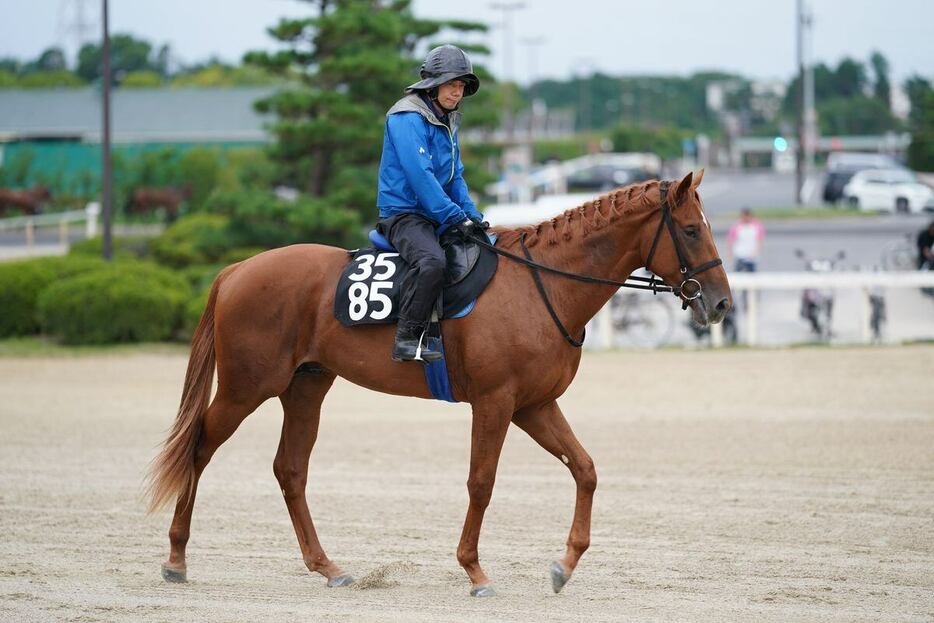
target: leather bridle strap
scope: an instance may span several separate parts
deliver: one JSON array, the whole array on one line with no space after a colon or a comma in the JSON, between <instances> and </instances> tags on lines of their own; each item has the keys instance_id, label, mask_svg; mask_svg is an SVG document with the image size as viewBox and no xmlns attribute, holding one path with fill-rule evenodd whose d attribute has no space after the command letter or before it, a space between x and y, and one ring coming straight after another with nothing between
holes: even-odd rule
<instances>
[{"instance_id":1,"label":"leather bridle strap","mask_svg":"<svg viewBox=\"0 0 934 623\"><path fill-rule=\"evenodd\" d=\"M692 269L687 262L678 233L671 215L671 207L668 200L668 191L671 184L667 181L660 181L659 187L662 203L660 221L653 240L645 265L646 270L651 271L651 263L660 239L663 228L667 226L679 263L680 270L683 280L678 289L678 294L682 299L682 309L686 309L690 301L700 297L702 292L702 286L693 276L722 264L722 260L718 257ZM685 294L689 282L695 283L696 291L692 294Z\"/></svg>"},{"instance_id":2,"label":"leather bridle strap","mask_svg":"<svg viewBox=\"0 0 934 623\"><path fill-rule=\"evenodd\" d=\"M559 318L548 297L537 268L530 264L530 271L538 291L551 317L563 336L570 344L576 348L581 348L585 337L586 329L582 334L581 340L575 340L570 334ZM528 261L533 263L531 255L524 242L525 234L522 234L519 240L522 250Z\"/></svg>"}]
</instances>

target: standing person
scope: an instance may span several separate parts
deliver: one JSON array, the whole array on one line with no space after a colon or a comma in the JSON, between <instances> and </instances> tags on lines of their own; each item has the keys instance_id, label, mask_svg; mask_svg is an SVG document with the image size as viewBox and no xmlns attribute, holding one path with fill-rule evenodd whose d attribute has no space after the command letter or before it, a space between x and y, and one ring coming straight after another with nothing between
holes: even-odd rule
<instances>
[{"instance_id":1,"label":"standing person","mask_svg":"<svg viewBox=\"0 0 934 623\"><path fill-rule=\"evenodd\" d=\"M430 50L420 69L421 80L406 88L406 95L392 106L387 114L378 181L379 232L385 236L411 268L402 287L398 325L391 356L394 361L435 361L441 358L441 353L423 350L423 338L435 304L441 292L446 260L437 237L452 226L465 235L481 228L483 219L470 197L464 180L458 140L461 99L477 93L479 81L465 52L453 45L444 45Z\"/></svg>"},{"instance_id":2,"label":"standing person","mask_svg":"<svg viewBox=\"0 0 934 623\"><path fill-rule=\"evenodd\" d=\"M750 208L744 207L741 211L740 219L729 228L727 240L728 261L735 260L735 272L755 272L757 268L757 262L763 246L765 231L761 222L754 218Z\"/></svg>"}]
</instances>

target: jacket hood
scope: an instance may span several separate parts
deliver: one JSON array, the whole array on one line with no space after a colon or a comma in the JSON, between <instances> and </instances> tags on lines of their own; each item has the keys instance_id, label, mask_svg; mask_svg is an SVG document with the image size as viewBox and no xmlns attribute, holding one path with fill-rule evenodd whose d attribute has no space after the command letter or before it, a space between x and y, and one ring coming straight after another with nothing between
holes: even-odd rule
<instances>
[{"instance_id":1,"label":"jacket hood","mask_svg":"<svg viewBox=\"0 0 934 623\"><path fill-rule=\"evenodd\" d=\"M422 99L417 93L411 93L397 101L389 110L386 114L387 117L394 114L405 112L416 112L420 114L430 123L439 126L444 127L444 125ZM459 111L453 111L448 114L450 122L450 127L452 134L458 132L461 114Z\"/></svg>"}]
</instances>

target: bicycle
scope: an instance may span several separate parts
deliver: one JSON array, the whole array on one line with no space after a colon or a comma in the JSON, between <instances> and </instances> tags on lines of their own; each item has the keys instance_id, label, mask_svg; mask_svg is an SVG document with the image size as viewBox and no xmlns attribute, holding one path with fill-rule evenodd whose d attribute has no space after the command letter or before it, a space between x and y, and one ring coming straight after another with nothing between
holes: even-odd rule
<instances>
[{"instance_id":1,"label":"bicycle","mask_svg":"<svg viewBox=\"0 0 934 623\"><path fill-rule=\"evenodd\" d=\"M881 255L881 262L884 270L905 271L916 270L917 266L916 260L917 254L917 249L912 234L905 234L901 239L887 243L883 248Z\"/></svg>"},{"instance_id":2,"label":"bicycle","mask_svg":"<svg viewBox=\"0 0 934 623\"><path fill-rule=\"evenodd\" d=\"M654 296L650 297L645 293L619 290L610 300L610 310L613 327L617 332L626 334L633 345L646 348L658 348L668 343L675 328L674 310L666 301Z\"/></svg>"}]
</instances>

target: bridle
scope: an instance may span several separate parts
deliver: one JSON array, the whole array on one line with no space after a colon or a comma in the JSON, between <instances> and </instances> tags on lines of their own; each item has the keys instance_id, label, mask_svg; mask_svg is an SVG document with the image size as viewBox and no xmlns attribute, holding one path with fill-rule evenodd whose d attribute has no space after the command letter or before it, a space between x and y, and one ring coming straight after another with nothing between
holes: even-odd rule
<instances>
[{"instance_id":1,"label":"bridle","mask_svg":"<svg viewBox=\"0 0 934 623\"><path fill-rule=\"evenodd\" d=\"M722 265L722 260L718 257L692 269L687 262L680 238L671 215L672 208L667 198L670 181L661 181L658 186L662 197L661 218L645 263L646 270L651 271L651 262L661 236L663 226L667 226L678 258L680 271L683 280L675 293L682 298L682 310L686 309L689 303L702 295L702 287L700 283L694 276L711 268ZM685 292L697 288L692 294ZM689 284L693 284L690 288L686 288Z\"/></svg>"},{"instance_id":2,"label":"bridle","mask_svg":"<svg viewBox=\"0 0 934 623\"><path fill-rule=\"evenodd\" d=\"M580 341L572 337L558 317L548 297L538 271L540 270L582 282L645 290L649 290L656 294L660 292L670 292L682 299L682 309L686 309L690 302L700 297L702 293L702 286L695 276L702 272L722 264L722 260L718 257L695 268L690 267L671 214L672 208L668 200L669 181L660 181L659 187L662 203L660 208L661 216L645 265L646 270L651 271L650 266L663 230L667 226L678 258L680 271L683 279L679 286L667 286L653 274L649 277L628 276L625 282L577 274L538 263L534 261L524 241L524 233L519 240L524 258L501 249L489 243L485 236L481 238L473 234L468 235L469 239L501 256L505 257L529 267L536 286L553 320L566 340L574 347L582 347L584 335Z\"/></svg>"}]
</instances>

